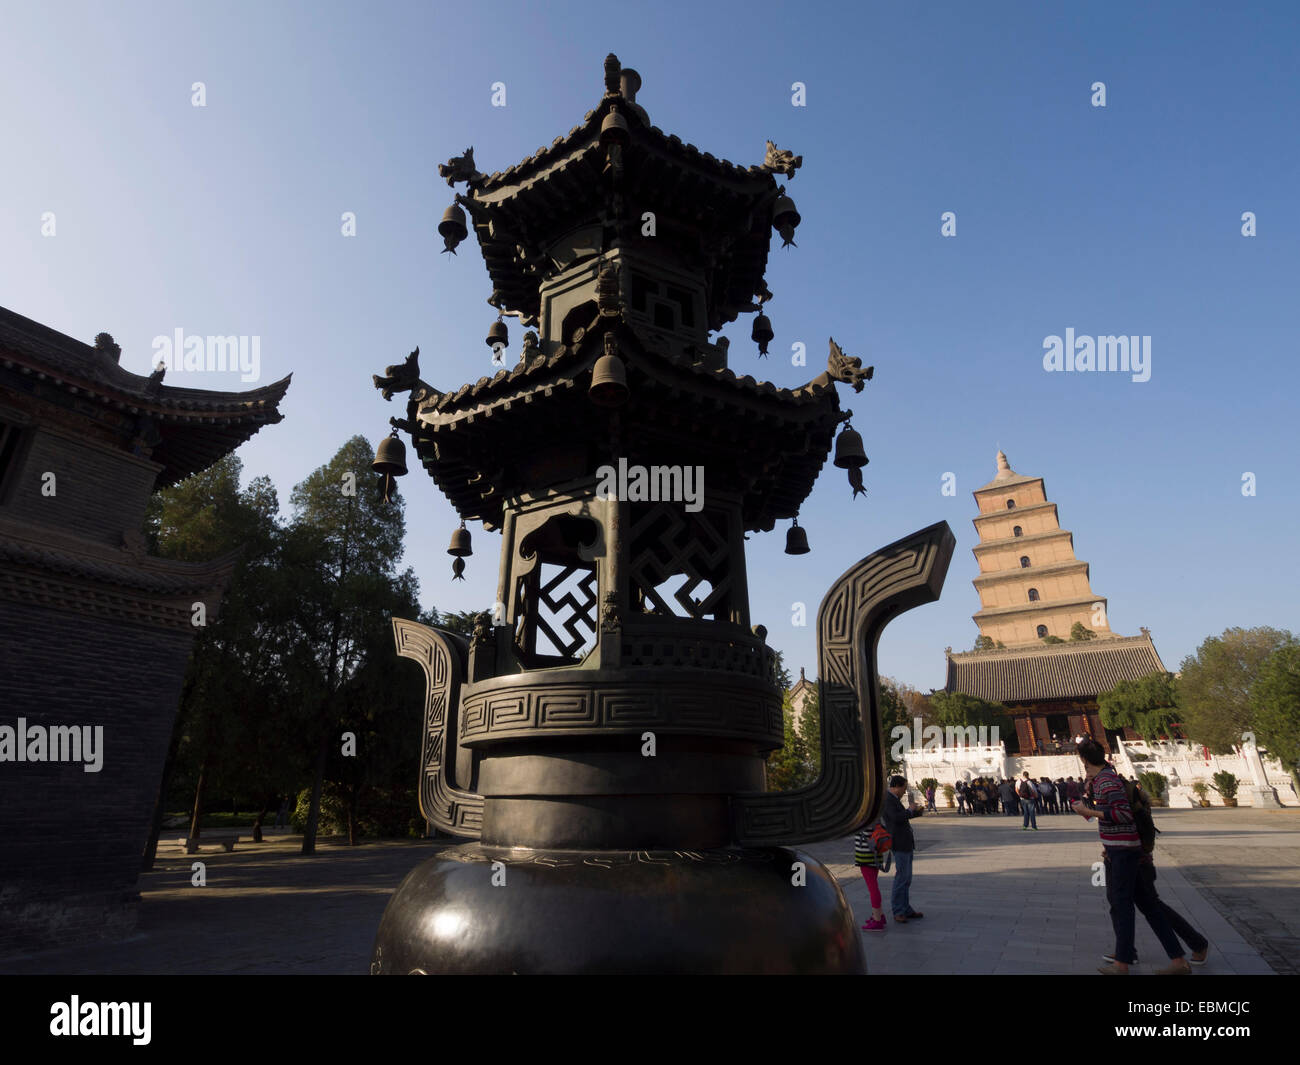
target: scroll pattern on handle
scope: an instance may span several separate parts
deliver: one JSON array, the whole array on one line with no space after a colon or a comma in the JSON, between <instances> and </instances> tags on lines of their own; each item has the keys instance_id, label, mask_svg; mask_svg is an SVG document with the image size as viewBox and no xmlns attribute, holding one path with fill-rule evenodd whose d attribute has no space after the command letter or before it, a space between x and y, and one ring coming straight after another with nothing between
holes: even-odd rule
<instances>
[{"instance_id":1,"label":"scroll pattern on handle","mask_svg":"<svg viewBox=\"0 0 1300 1065\"><path fill-rule=\"evenodd\" d=\"M484 797L456 786L457 715L467 647L463 637L407 620L394 618L393 625L397 654L418 661L426 674L426 693L419 793L420 808L427 821L440 830L461 838L478 839L481 833Z\"/></svg>"},{"instance_id":2,"label":"scroll pattern on handle","mask_svg":"<svg viewBox=\"0 0 1300 1065\"><path fill-rule=\"evenodd\" d=\"M878 814L883 794L884 746L881 734L876 656L879 637L888 622L906 610L938 599L955 546L955 537L946 522L939 522L872 553L845 572L830 588L818 612L819 702L821 721L821 775L811 786L788 792L752 793L736 796L732 805L734 841L746 847L806 843L843 836Z\"/></svg>"}]
</instances>

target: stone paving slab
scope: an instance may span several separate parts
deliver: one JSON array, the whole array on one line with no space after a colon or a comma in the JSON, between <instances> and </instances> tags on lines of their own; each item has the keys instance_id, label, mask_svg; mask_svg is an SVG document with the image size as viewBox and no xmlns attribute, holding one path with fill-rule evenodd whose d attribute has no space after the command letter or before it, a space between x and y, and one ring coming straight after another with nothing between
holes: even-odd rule
<instances>
[{"instance_id":1,"label":"stone paving slab","mask_svg":"<svg viewBox=\"0 0 1300 1065\"><path fill-rule=\"evenodd\" d=\"M349 848L340 841L323 841L314 857L299 856L300 837L277 837L224 852L187 856L174 840L160 844L157 868L141 877L141 916L137 934L125 940L0 959L0 973L115 974L252 973L365 973L382 910L404 875L446 842L388 841ZM1022 832L1018 818L940 814L919 819L912 901L925 919L863 935L870 972L884 975L909 973L1092 974L1114 942L1103 888L1091 885L1091 864L1101 858L1095 827L1072 815L1041 818L1039 832ZM1300 934L1300 811L1157 811L1159 894L1211 940L1210 962L1198 973L1294 972L1298 959L1289 944ZM842 885L860 924L870 913L865 883L852 860L851 837L799 848L826 863ZM1160 946L1139 914L1136 928L1141 975L1166 964ZM206 863L207 887L190 885L192 861ZM887 913L893 873L880 877Z\"/></svg>"}]
</instances>

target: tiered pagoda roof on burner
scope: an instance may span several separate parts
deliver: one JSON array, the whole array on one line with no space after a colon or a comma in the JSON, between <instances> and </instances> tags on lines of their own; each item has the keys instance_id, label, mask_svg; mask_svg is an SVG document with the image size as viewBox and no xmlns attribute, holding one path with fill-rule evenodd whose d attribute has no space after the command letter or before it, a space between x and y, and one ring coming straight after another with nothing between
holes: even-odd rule
<instances>
[{"instance_id":1,"label":"tiered pagoda roof on burner","mask_svg":"<svg viewBox=\"0 0 1300 1065\"><path fill-rule=\"evenodd\" d=\"M499 528L506 498L588 474L616 456L647 465L707 465L709 482L739 494L745 530L771 530L778 519L795 517L830 452L836 427L845 420L833 383L843 381L860 390L871 372L833 346L827 372L797 389L784 389L729 368L728 340L709 336L744 313L760 313L772 295L763 280L775 224L788 236L799 218L777 176L791 178L802 160L769 144L763 164L742 167L714 157L653 126L636 97L641 78L611 56L606 59L604 98L569 134L505 171L486 175L476 170L471 149L439 169L450 185L466 184L440 227L452 251L459 242L454 216L464 217L478 239L494 289L488 303L528 328L516 365L445 394L418 379L418 364L409 365L411 398L405 422L420 460L461 516ZM596 363L613 352L626 373L627 402L607 417L588 395ZM758 356L747 344L744 359Z\"/></svg>"}]
</instances>

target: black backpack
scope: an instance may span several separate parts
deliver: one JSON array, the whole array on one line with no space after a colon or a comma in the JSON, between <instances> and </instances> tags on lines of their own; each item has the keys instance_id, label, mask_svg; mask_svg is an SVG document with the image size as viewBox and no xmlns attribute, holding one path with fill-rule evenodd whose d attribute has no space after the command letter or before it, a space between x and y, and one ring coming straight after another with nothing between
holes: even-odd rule
<instances>
[{"instance_id":1,"label":"black backpack","mask_svg":"<svg viewBox=\"0 0 1300 1065\"><path fill-rule=\"evenodd\" d=\"M1155 838L1159 831L1154 824L1150 803L1145 793L1135 781L1124 779L1124 788L1134 819L1144 853L1151 854L1154 850Z\"/></svg>"}]
</instances>

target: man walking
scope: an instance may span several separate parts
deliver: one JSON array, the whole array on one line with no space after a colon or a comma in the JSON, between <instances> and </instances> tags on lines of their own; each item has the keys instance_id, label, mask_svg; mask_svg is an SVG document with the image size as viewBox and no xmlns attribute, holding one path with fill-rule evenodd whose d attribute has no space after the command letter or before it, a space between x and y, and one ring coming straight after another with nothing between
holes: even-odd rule
<instances>
[{"instance_id":1,"label":"man walking","mask_svg":"<svg viewBox=\"0 0 1300 1065\"><path fill-rule=\"evenodd\" d=\"M895 866L895 875L891 898L891 908L896 924L922 918L923 914L912 909L910 902L910 887L912 879L915 842L910 819L924 815L922 808L914 804L907 808L903 807L901 800L906 791L906 779L902 776L894 776L890 778L881 813L881 822L891 835Z\"/></svg>"},{"instance_id":2,"label":"man walking","mask_svg":"<svg viewBox=\"0 0 1300 1065\"><path fill-rule=\"evenodd\" d=\"M1024 771L1017 793L1020 799L1023 812L1023 819L1022 830L1038 830L1036 819L1037 810L1036 803L1038 791L1028 772Z\"/></svg>"},{"instance_id":3,"label":"man walking","mask_svg":"<svg viewBox=\"0 0 1300 1065\"><path fill-rule=\"evenodd\" d=\"M1164 948L1172 963L1159 974L1183 974L1191 971L1181 946L1147 880L1139 875L1143 850L1133 811L1122 780L1106 760L1104 751L1098 742L1089 738L1080 741L1076 747L1085 767L1084 799L1092 802L1091 808L1082 801L1075 804L1074 811L1087 820L1098 817L1100 838L1103 848L1107 897L1116 938L1114 963L1098 970L1107 975L1127 975L1130 964L1135 963L1135 909L1141 911Z\"/></svg>"}]
</instances>

